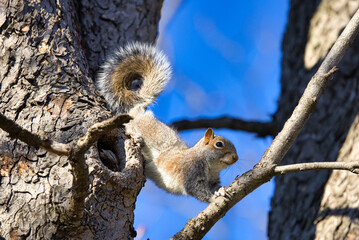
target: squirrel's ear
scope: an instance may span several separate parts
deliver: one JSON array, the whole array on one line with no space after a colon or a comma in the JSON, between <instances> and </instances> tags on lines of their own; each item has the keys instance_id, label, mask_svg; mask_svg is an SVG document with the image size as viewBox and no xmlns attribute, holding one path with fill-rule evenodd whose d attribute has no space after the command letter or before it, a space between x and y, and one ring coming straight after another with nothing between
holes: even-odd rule
<instances>
[{"instance_id":1,"label":"squirrel's ear","mask_svg":"<svg viewBox=\"0 0 359 240\"><path fill-rule=\"evenodd\" d=\"M212 129L210 128L208 128L204 136L204 141L206 145L210 142L210 140L214 138L214 133Z\"/></svg>"}]
</instances>

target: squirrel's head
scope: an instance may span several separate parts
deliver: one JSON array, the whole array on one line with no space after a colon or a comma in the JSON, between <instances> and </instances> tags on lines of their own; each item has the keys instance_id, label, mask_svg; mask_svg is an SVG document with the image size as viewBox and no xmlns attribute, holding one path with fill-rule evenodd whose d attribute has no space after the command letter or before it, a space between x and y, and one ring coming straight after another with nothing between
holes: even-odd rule
<instances>
[{"instance_id":1,"label":"squirrel's head","mask_svg":"<svg viewBox=\"0 0 359 240\"><path fill-rule=\"evenodd\" d=\"M211 128L208 128L201 142L208 151L209 153L209 164L214 167L219 169L223 169L233 164L238 160L238 156L236 150L234 146L230 141L225 138L220 136L216 136Z\"/></svg>"}]
</instances>

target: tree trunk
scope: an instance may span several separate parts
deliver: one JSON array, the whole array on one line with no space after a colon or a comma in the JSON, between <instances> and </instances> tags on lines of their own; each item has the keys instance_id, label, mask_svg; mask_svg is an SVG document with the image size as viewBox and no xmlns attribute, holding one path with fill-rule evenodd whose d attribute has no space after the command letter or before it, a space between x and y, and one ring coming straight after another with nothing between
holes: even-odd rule
<instances>
[{"instance_id":1,"label":"tree trunk","mask_svg":"<svg viewBox=\"0 0 359 240\"><path fill-rule=\"evenodd\" d=\"M276 186L274 196L271 203L272 209L269 216L268 234L270 239L357 239L359 235L358 214L358 201L359 193L355 186L359 185L359 178L350 172L342 171L313 171L280 176L276 178ZM342 0L325 0L319 1L303 0L292 0L287 28L283 41L282 78L282 90L277 111L274 118L281 126L292 111L310 78L335 41L358 7L358 1ZM281 164L321 161L349 161L358 160L359 143L358 134L359 73L357 69L359 62L359 43L357 40L338 66L339 70L329 84L316 109L291 149Z\"/></svg>"},{"instance_id":2,"label":"tree trunk","mask_svg":"<svg viewBox=\"0 0 359 240\"><path fill-rule=\"evenodd\" d=\"M97 92L94 81L94 74L104 58L117 45L130 40L155 41L162 0L144 0L130 1L126 0L106 1L86 0L80 1L62 0L24 1L20 0L10 1L0 0L0 111L7 117L29 131L45 135L59 142L68 143L82 136L90 126L111 116L104 100ZM84 209L80 209L79 222L71 222L73 211L69 210L70 200L74 193L74 180L72 168L67 157L49 153L43 150L37 150L18 140L10 138L4 131L0 131L0 238L11 239L128 239L135 235L133 227L133 212L137 196L144 183L143 169L139 166L133 166L124 172L110 170L99 160L98 147L94 146L85 154L85 160L88 167L89 185Z\"/></svg>"}]
</instances>

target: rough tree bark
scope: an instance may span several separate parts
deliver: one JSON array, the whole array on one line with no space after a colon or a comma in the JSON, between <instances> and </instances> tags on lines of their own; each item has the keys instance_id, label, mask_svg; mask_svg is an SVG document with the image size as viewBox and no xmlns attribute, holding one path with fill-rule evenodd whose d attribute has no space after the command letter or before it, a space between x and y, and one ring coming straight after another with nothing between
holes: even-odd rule
<instances>
[{"instance_id":1,"label":"rough tree bark","mask_svg":"<svg viewBox=\"0 0 359 240\"><path fill-rule=\"evenodd\" d=\"M10 1L0 0L0 112L29 131L40 133L60 142L67 143L84 135L87 129L95 123L112 116L103 100L97 93L94 83L94 75L99 64L114 46L129 40L154 41L156 34L162 1L136 0L99 1L93 0L71 1L46 0L42 1ZM133 223L133 212L136 197L144 182L143 170L140 163L132 160L134 153L127 150L129 164L113 171L100 161L96 146L92 147L85 156L90 184L84 204L84 211L80 211L80 216L73 216L74 211L69 210L70 200L76 193L72 166L65 155L61 157L42 150L37 150L17 140L9 138L5 132L0 131L0 237L7 239L62 239L66 238L91 239L124 239L134 236ZM335 172L331 175L325 171L286 175L278 177L275 195L272 201L273 210L270 215L269 236L273 239L299 239L356 238L358 234L357 213L358 195L355 188L358 178L345 171ZM358 6L357 1L341 0L306 1L292 0L289 22L283 42L283 56L282 93L274 120L281 125L288 118L312 74ZM356 42L339 66L341 72L336 75L335 83L330 83L314 114L299 137L283 163L337 160L346 161L357 160L358 144L358 76L359 46ZM116 132L120 145L124 136ZM72 222L73 218L81 221Z\"/></svg>"},{"instance_id":2,"label":"rough tree bark","mask_svg":"<svg viewBox=\"0 0 359 240\"><path fill-rule=\"evenodd\" d=\"M330 171L311 171L313 172L295 173L277 177L275 193L271 203L272 209L269 217L268 234L270 239L355 239L359 237L358 212L358 200L359 194L356 187L359 183L359 177L349 172L335 171L330 175ZM319 61L325 56L342 30L358 7L358 1L342 0L303 1L299 0L292 0L287 28L283 41L282 78L282 89L277 112L273 118L281 125L287 118L296 104L313 72L317 69ZM359 62L359 43L357 40L343 59L334 80L328 86L315 111L293 146L281 164L321 161L351 161L358 160L358 133L359 73L357 69Z\"/></svg>"},{"instance_id":3,"label":"rough tree bark","mask_svg":"<svg viewBox=\"0 0 359 240\"><path fill-rule=\"evenodd\" d=\"M90 126L111 116L104 101L95 88L94 74L105 55L116 45L129 40L154 41L156 36L162 0L141 0L133 1L125 0L103 1L90 0L76 1L67 0L15 1L0 0L0 111L7 117L31 132L41 133L59 142L67 143L84 135ZM71 237L77 239L126 239L134 235L133 224L133 212L137 195L144 183L142 164L133 164L121 172L111 171L100 161L96 146L92 147L85 156L90 181L84 210L79 222L72 222L69 200L74 192L73 171L66 156L60 156L30 147L18 140L9 138L5 131L0 131L0 238L11 239L63 239ZM123 143L124 136L119 133L119 141Z\"/></svg>"}]
</instances>

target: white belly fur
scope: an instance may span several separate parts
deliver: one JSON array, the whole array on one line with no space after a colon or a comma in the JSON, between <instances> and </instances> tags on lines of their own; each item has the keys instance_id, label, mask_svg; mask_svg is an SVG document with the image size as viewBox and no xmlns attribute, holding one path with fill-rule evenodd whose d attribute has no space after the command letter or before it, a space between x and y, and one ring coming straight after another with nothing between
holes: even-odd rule
<instances>
[{"instance_id":1,"label":"white belly fur","mask_svg":"<svg viewBox=\"0 0 359 240\"><path fill-rule=\"evenodd\" d=\"M183 184L179 183L179 181L169 174L163 169L158 168L155 163L153 161L149 162L146 162L145 167L145 173L147 177L154 181L157 185L165 190L174 194L182 194L187 195L187 194L183 185Z\"/></svg>"}]
</instances>

